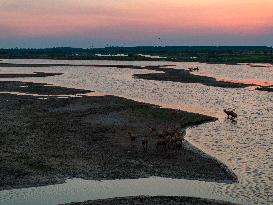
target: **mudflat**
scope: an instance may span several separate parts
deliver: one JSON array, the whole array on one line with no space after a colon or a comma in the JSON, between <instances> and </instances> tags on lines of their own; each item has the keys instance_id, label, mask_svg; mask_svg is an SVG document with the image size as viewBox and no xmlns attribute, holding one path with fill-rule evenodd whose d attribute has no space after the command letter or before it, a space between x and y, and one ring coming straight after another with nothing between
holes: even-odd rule
<instances>
[{"instance_id":1,"label":"mudflat","mask_svg":"<svg viewBox=\"0 0 273 205\"><path fill-rule=\"evenodd\" d=\"M156 149L155 144L158 139L158 136L149 136L149 127L154 128L159 134L171 126L183 127L196 125L217 119L207 116L169 109L163 109L158 106L136 102L128 99L112 96L88 96L63 98L63 95L85 93L90 91L67 88L42 84L15 81L11 82L0 82L0 92L21 92L33 94L48 95L46 99L36 96L26 95L0 94L0 107L1 111L0 120L1 124L0 153L0 190L24 187L28 187L59 183L63 183L67 178L106 179L140 178L154 176L177 178L198 179L210 181L227 181L234 182L238 179L225 165L207 155L202 155L183 146L180 151L170 147L166 150ZM144 151L141 143L145 136L148 136L148 149ZM136 136L136 140L132 145L128 135L129 130Z\"/></svg>"},{"instance_id":2,"label":"mudflat","mask_svg":"<svg viewBox=\"0 0 273 205\"><path fill-rule=\"evenodd\" d=\"M81 203L71 203L68 205L109 205L116 204L123 205L132 204L143 205L147 204L152 205L236 205L231 203L213 200L202 199L198 198L186 197L172 197L160 196L154 197L138 196L140 197L135 197L117 198L102 200L89 201Z\"/></svg>"}]
</instances>

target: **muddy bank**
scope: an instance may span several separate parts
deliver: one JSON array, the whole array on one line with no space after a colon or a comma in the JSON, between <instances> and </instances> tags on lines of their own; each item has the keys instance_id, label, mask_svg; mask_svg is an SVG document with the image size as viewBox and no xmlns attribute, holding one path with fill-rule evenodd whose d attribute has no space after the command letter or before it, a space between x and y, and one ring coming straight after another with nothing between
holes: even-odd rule
<instances>
[{"instance_id":1,"label":"muddy bank","mask_svg":"<svg viewBox=\"0 0 273 205\"><path fill-rule=\"evenodd\" d=\"M198 72L191 73L191 72L187 70L181 69L166 68L167 66L162 67L160 66L148 66L143 69L145 69L159 71L165 72L163 73L158 73L138 74L134 74L134 77L142 79L150 80L167 81L186 83L199 83L208 86L227 88L243 88L251 86L259 86L259 84L251 83L232 82L224 81L220 81L215 78L211 77L204 76L200 76L199 77ZM261 86L255 89L261 91L273 92L273 90L272 86ZM269 67L267 66L258 66L261 67Z\"/></svg>"},{"instance_id":2,"label":"muddy bank","mask_svg":"<svg viewBox=\"0 0 273 205\"><path fill-rule=\"evenodd\" d=\"M152 205L236 205L232 203L231 203L213 200L202 199L198 198L186 197L168 197L162 196L152 197L144 196L141 196L137 197L117 198L102 200L89 201L80 203L71 203L66 205L107 205L118 204L123 205L132 204L143 205L147 204Z\"/></svg>"},{"instance_id":3,"label":"muddy bank","mask_svg":"<svg viewBox=\"0 0 273 205\"><path fill-rule=\"evenodd\" d=\"M18 78L33 77L44 77L55 76L64 74L62 73L51 73L39 72L35 72L33 73L24 73L26 74L13 73L7 74L9 73L5 74L0 74L0 78Z\"/></svg>"},{"instance_id":4,"label":"muddy bank","mask_svg":"<svg viewBox=\"0 0 273 205\"><path fill-rule=\"evenodd\" d=\"M158 139L157 136L149 136L148 150L144 153L141 143L143 137L148 134L148 127L155 127L159 133L169 125L175 125L180 127L212 121L217 119L207 116L168 109L162 109L157 106L141 103L113 96L104 96L60 99L52 96L45 101L33 96L20 96L8 94L0 94L0 107L1 111L0 120L1 125L0 134L0 190L7 189L61 183L68 178L105 179L138 178L157 176L173 178L179 178L198 179L210 181L226 181L235 182L237 179L235 175L226 169L224 165L208 156L203 156L185 148L179 151L172 149L165 151L155 149L155 143ZM11 82L0 82L0 91L5 92L13 90L27 93L50 94L64 95L78 92L80 90L33 83ZM130 129L136 136L136 142L131 146L128 135Z\"/></svg>"},{"instance_id":5,"label":"muddy bank","mask_svg":"<svg viewBox=\"0 0 273 205\"><path fill-rule=\"evenodd\" d=\"M193 74L190 71L181 69L180 70L176 69L168 68L163 68L157 69L157 68L153 70L162 71L165 73L160 73L140 74L135 74L134 77L149 80L168 81L186 83L199 83L208 86L220 87L225 88L242 88L247 87L252 85L250 84L236 83L216 80L216 78L204 76L199 76L197 72Z\"/></svg>"},{"instance_id":6,"label":"muddy bank","mask_svg":"<svg viewBox=\"0 0 273 205\"><path fill-rule=\"evenodd\" d=\"M262 86L264 87L259 87L255 89L261 91L273 92L273 87L271 86Z\"/></svg>"},{"instance_id":7,"label":"muddy bank","mask_svg":"<svg viewBox=\"0 0 273 205\"><path fill-rule=\"evenodd\" d=\"M29 94L48 95L68 95L85 94L90 92L92 91L80 89L69 89L64 87L49 85L51 84L37 83L28 82L12 81L1 81L0 84L0 92L17 92Z\"/></svg>"}]
</instances>

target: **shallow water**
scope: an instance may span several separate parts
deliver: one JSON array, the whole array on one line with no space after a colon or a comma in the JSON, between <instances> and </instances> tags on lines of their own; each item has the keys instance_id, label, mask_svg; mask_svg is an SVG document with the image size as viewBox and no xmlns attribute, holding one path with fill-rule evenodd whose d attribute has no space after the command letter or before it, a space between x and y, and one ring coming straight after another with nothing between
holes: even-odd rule
<instances>
[{"instance_id":1,"label":"shallow water","mask_svg":"<svg viewBox=\"0 0 273 205\"><path fill-rule=\"evenodd\" d=\"M46 186L44 187L19 189L10 191L4 191L0 192L0 203L2 199L3 205L53 205L74 202L81 202L89 200L104 199L118 197L146 195L153 196L194 196L219 200L224 198L227 201L242 203L244 202L227 197L225 198L215 191L210 189L211 183L192 180L180 180L155 177L151 178L118 180L110 180L100 181L77 179L68 179L65 184Z\"/></svg>"},{"instance_id":2,"label":"shallow water","mask_svg":"<svg viewBox=\"0 0 273 205\"><path fill-rule=\"evenodd\" d=\"M163 59L168 57L166 57L159 56L151 55L137 54L140 56L141 56L154 59Z\"/></svg>"},{"instance_id":3,"label":"shallow water","mask_svg":"<svg viewBox=\"0 0 273 205\"><path fill-rule=\"evenodd\" d=\"M236 199L247 203L244 204L273 204L273 156L272 152L273 148L273 93L267 92L257 91L252 88L236 88L236 89L212 87L206 86L199 84L186 84L174 82L167 82L151 81L132 78L132 75L136 73L150 73L155 71L112 68L90 67L49 67L47 68L0 68L0 73L50 72L63 72L65 75L42 78L19 78L15 80L23 81L44 82L56 85L93 90L102 93L120 96L140 101L161 105L167 107L181 109L210 115L218 117L219 121L206 124L190 129L187 135L187 140L199 148L220 160L236 173L239 178L239 184L227 184L209 183L209 187L205 187L200 191L205 193L210 192L211 194L217 192L218 195L227 200ZM237 81L243 81L254 80L258 82L273 82L273 67L253 67L245 65L204 64L198 63L175 63L177 69L199 66L200 71L195 74L210 76L219 79L223 79ZM127 62L105 61L63 61L41 60L5 60L6 62L17 63L51 63L90 64L103 64L154 65L175 64L172 62ZM237 123L233 123L224 119L223 108L234 108L239 115ZM170 188L170 192L175 193L174 189ZM133 181L131 186L138 182ZM174 180L171 184L177 182Z\"/></svg>"}]
</instances>

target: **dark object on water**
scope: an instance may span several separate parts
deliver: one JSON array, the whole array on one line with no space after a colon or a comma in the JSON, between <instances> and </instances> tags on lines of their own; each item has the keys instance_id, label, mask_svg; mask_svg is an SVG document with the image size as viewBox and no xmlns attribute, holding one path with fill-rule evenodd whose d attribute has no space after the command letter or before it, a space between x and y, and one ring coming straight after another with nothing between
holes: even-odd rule
<instances>
[{"instance_id":1,"label":"dark object on water","mask_svg":"<svg viewBox=\"0 0 273 205\"><path fill-rule=\"evenodd\" d=\"M225 109L224 108L224 112L227 114L228 118L229 119L233 119L233 120L239 116L233 111L229 111Z\"/></svg>"},{"instance_id":2,"label":"dark object on water","mask_svg":"<svg viewBox=\"0 0 273 205\"><path fill-rule=\"evenodd\" d=\"M199 67L198 66L196 67L191 67L187 69L191 72L195 71L199 71Z\"/></svg>"}]
</instances>

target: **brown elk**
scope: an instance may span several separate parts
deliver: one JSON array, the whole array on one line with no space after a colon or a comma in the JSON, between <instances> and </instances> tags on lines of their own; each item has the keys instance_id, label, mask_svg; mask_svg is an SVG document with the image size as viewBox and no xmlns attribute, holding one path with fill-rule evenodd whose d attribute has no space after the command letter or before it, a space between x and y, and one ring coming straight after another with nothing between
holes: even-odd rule
<instances>
[{"instance_id":1,"label":"brown elk","mask_svg":"<svg viewBox=\"0 0 273 205\"><path fill-rule=\"evenodd\" d=\"M167 133L169 134L167 136L166 139L168 142L167 146L170 147L174 146L176 141L176 138L177 134L176 134L177 132L177 128L173 128L175 129Z\"/></svg>"},{"instance_id":2,"label":"brown elk","mask_svg":"<svg viewBox=\"0 0 273 205\"><path fill-rule=\"evenodd\" d=\"M169 145L172 145L177 148L180 146L182 147L182 143L185 139L186 132L185 131L181 132L179 129L175 129L174 135L172 137L169 142Z\"/></svg>"},{"instance_id":3,"label":"brown elk","mask_svg":"<svg viewBox=\"0 0 273 205\"><path fill-rule=\"evenodd\" d=\"M168 143L167 144L168 149L169 148L173 145L175 144L175 139L173 135L170 135L166 137L166 139Z\"/></svg>"},{"instance_id":4,"label":"brown elk","mask_svg":"<svg viewBox=\"0 0 273 205\"><path fill-rule=\"evenodd\" d=\"M162 151L163 150L166 151L167 149L168 140L164 139L160 139L156 141L156 150L159 151L160 146Z\"/></svg>"},{"instance_id":5,"label":"brown elk","mask_svg":"<svg viewBox=\"0 0 273 205\"><path fill-rule=\"evenodd\" d=\"M198 66L196 67L190 67L187 69L191 72L195 71L199 71L199 67Z\"/></svg>"},{"instance_id":6,"label":"brown elk","mask_svg":"<svg viewBox=\"0 0 273 205\"><path fill-rule=\"evenodd\" d=\"M176 141L175 146L177 151L180 152L181 149L183 148L182 141Z\"/></svg>"},{"instance_id":7,"label":"brown elk","mask_svg":"<svg viewBox=\"0 0 273 205\"><path fill-rule=\"evenodd\" d=\"M153 137L157 135L157 130L153 127L149 127L149 136L153 138Z\"/></svg>"},{"instance_id":8,"label":"brown elk","mask_svg":"<svg viewBox=\"0 0 273 205\"><path fill-rule=\"evenodd\" d=\"M148 136L145 136L143 140L142 139L142 143L143 151L147 151L148 147L149 139L148 141Z\"/></svg>"},{"instance_id":9,"label":"brown elk","mask_svg":"<svg viewBox=\"0 0 273 205\"><path fill-rule=\"evenodd\" d=\"M225 109L223 110L227 115L228 117L226 118L230 119L234 119L238 117L238 115L233 111L229 111Z\"/></svg>"},{"instance_id":10,"label":"brown elk","mask_svg":"<svg viewBox=\"0 0 273 205\"><path fill-rule=\"evenodd\" d=\"M136 136L130 131L128 133L131 145L132 146L133 146L136 140Z\"/></svg>"},{"instance_id":11,"label":"brown elk","mask_svg":"<svg viewBox=\"0 0 273 205\"><path fill-rule=\"evenodd\" d=\"M163 131L161 134L157 134L158 138L160 139L164 139L166 136L166 132Z\"/></svg>"},{"instance_id":12,"label":"brown elk","mask_svg":"<svg viewBox=\"0 0 273 205\"><path fill-rule=\"evenodd\" d=\"M186 133L185 129L184 131L181 132L180 130L179 132L176 139L179 141L183 142L185 139Z\"/></svg>"},{"instance_id":13,"label":"brown elk","mask_svg":"<svg viewBox=\"0 0 273 205\"><path fill-rule=\"evenodd\" d=\"M192 69L195 71L199 71L199 67L197 66Z\"/></svg>"}]
</instances>

